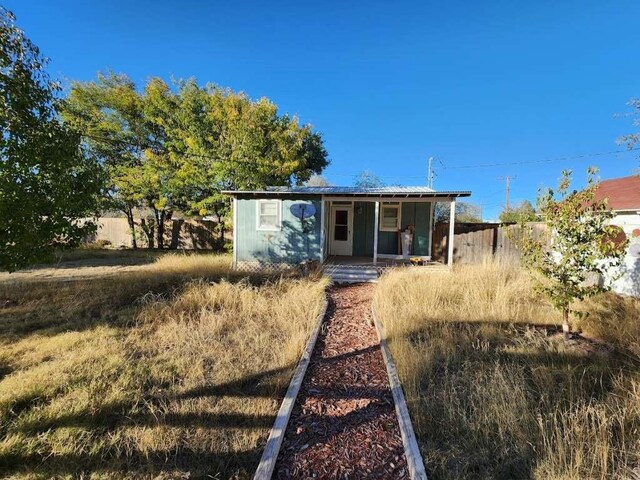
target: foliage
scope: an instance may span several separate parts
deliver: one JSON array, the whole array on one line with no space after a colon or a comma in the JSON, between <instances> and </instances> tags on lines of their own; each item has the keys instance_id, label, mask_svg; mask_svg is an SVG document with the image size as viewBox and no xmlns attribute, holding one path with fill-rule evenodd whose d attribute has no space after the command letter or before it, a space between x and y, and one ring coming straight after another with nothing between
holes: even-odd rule
<instances>
[{"instance_id":1,"label":"foliage","mask_svg":"<svg viewBox=\"0 0 640 480\"><path fill-rule=\"evenodd\" d=\"M60 123L57 115L59 84L50 80L44 69L47 62L38 49L15 24L15 18L12 13L0 7L0 146L0 260L0 269L11 271L31 264L50 259L55 248L74 246L95 229L93 222L78 223L79 218L95 215L97 208L97 199L100 188L100 170L96 162L81 152L79 136Z\"/></svg>"},{"instance_id":2,"label":"foliage","mask_svg":"<svg viewBox=\"0 0 640 480\"><path fill-rule=\"evenodd\" d=\"M563 329L567 334L570 330L569 317L571 307L574 302L607 290L611 287L598 281L592 277L610 275L620 264L625 253L627 242L618 240L619 227L608 224L614 213L607 209L606 202L597 200L595 194L598 184L594 179L595 169L588 169L588 187L582 190L570 190L571 171L564 170L556 192L550 188L540 193L538 200L538 209L551 233L551 242L533 237L531 229L523 226L525 230L521 243L525 265L535 273L537 289L545 295L555 307L563 312Z\"/></svg>"},{"instance_id":3,"label":"foliage","mask_svg":"<svg viewBox=\"0 0 640 480\"><path fill-rule=\"evenodd\" d=\"M269 185L302 184L328 165L327 154L320 135L308 125L300 125L297 119L278 114L276 105L264 98L254 102L243 94L211 85L201 87L193 80L176 82L173 89L158 77L149 80L143 92L138 92L135 85L127 76L109 73L99 76L96 82L74 83L63 114L68 122L87 133L87 144L106 164L110 179L109 200L132 217L133 208L143 206L152 209L157 227L157 246L162 248L164 224L176 209L191 215L215 215L221 228L219 236L224 237L224 217L228 214L229 200L220 193L225 189L260 188ZM151 229L148 222L144 229Z\"/></svg>"},{"instance_id":4,"label":"foliage","mask_svg":"<svg viewBox=\"0 0 640 480\"><path fill-rule=\"evenodd\" d=\"M461 223L477 223L482 222L480 206L467 202L456 202L455 221ZM434 210L434 217L436 222L449 222L450 214L450 204L445 202L446 203L436 203Z\"/></svg>"},{"instance_id":5,"label":"foliage","mask_svg":"<svg viewBox=\"0 0 640 480\"><path fill-rule=\"evenodd\" d=\"M537 217L535 209L529 200L524 200L516 207L503 210L499 217L500 221L504 223L523 223L535 221Z\"/></svg>"},{"instance_id":6,"label":"foliage","mask_svg":"<svg viewBox=\"0 0 640 480\"><path fill-rule=\"evenodd\" d=\"M314 187L325 187L330 186L330 184L324 176L320 175L312 175L309 179L309 180L305 182L305 186Z\"/></svg>"},{"instance_id":7,"label":"foliage","mask_svg":"<svg viewBox=\"0 0 640 480\"><path fill-rule=\"evenodd\" d=\"M357 176L355 181L354 186L358 188L377 188L382 187L385 185L379 177L368 170L364 170Z\"/></svg>"},{"instance_id":8,"label":"foliage","mask_svg":"<svg viewBox=\"0 0 640 480\"><path fill-rule=\"evenodd\" d=\"M632 124L635 128L636 127L640 128L640 99L632 99L627 103L633 110L629 115L634 117ZM625 135L618 138L618 143L622 144L626 144L629 149L634 148L640 140L640 132L637 132Z\"/></svg>"}]
</instances>

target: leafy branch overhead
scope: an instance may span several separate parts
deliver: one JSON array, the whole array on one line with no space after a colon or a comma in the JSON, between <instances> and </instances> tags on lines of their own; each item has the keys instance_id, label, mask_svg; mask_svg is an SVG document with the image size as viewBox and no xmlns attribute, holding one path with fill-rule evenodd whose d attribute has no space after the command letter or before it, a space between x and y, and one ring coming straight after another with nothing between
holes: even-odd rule
<instances>
[{"instance_id":1,"label":"leafy branch overhead","mask_svg":"<svg viewBox=\"0 0 640 480\"><path fill-rule=\"evenodd\" d=\"M525 232L521 240L524 262L534 273L538 290L548 297L552 304L563 313L563 329L567 334L570 330L569 317L574 302L610 289L611 272L619 267L626 251L627 242L619 227L609 224L614 215L607 207L606 201L597 200L595 195L598 184L594 177L595 169L588 169L588 186L581 190L570 190L571 171L562 171L562 177L556 190L548 189L541 192L538 199L538 211L547 225L551 238L535 238L530 226L523 225Z\"/></svg>"},{"instance_id":2,"label":"leafy branch overhead","mask_svg":"<svg viewBox=\"0 0 640 480\"><path fill-rule=\"evenodd\" d=\"M49 260L56 248L76 245L96 228L92 222L78 222L80 218L95 215L98 209L97 201L102 184L99 165L91 155L84 155L80 147L80 136L58 119L60 86L49 78L45 71L46 61L38 49L15 24L15 19L12 13L0 7L0 270L14 270L33 263Z\"/></svg>"},{"instance_id":3,"label":"leafy branch overhead","mask_svg":"<svg viewBox=\"0 0 640 480\"><path fill-rule=\"evenodd\" d=\"M159 78L150 79L141 93L126 75L108 73L99 75L96 81L73 84L63 115L67 122L86 134L86 144L101 160L109 176L109 205L126 213L134 229L133 208L146 207L153 211L158 228L157 243L161 248L163 224L177 210L193 215L216 215L221 222L228 210L228 200L220 194L221 190L237 188L259 188L271 185L302 184L329 165L321 136L308 125L301 125L296 118L278 114L276 105L265 98L253 101L243 94L212 85L200 86L193 80L179 81L170 86Z\"/></svg>"}]
</instances>

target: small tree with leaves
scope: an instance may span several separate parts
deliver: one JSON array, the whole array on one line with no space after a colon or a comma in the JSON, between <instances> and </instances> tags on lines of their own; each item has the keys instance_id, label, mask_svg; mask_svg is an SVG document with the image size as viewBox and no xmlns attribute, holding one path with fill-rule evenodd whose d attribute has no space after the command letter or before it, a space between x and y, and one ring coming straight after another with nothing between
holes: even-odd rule
<instances>
[{"instance_id":1,"label":"small tree with leaves","mask_svg":"<svg viewBox=\"0 0 640 480\"><path fill-rule=\"evenodd\" d=\"M572 172L565 170L556 190L548 189L540 192L538 200L538 211L542 216L548 228L548 238L535 239L531 228L523 225L524 233L521 242L524 263L532 271L537 290L543 293L557 309L561 311L563 331L567 337L570 332L570 313L580 316L581 312L572 311L572 307L575 302L609 289L609 285L593 278L597 276L611 277L611 273L619 267L626 250L626 242L619 239L619 228L608 223L614 214L607 208L606 201L597 200L595 195L598 184L594 177L596 170L591 168L588 171L588 187L582 190L570 190Z\"/></svg>"}]
</instances>

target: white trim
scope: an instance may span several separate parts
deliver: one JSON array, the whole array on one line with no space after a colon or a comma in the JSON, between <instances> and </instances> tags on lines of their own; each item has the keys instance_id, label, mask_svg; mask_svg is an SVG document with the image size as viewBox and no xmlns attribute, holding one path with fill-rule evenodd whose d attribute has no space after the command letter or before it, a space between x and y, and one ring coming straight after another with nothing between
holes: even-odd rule
<instances>
[{"instance_id":1,"label":"white trim","mask_svg":"<svg viewBox=\"0 0 640 480\"><path fill-rule=\"evenodd\" d=\"M380 211L379 207L381 203L377 201L375 202L374 225L374 236L373 261L374 265L377 264L378 252L378 247L379 225L379 215Z\"/></svg>"},{"instance_id":2,"label":"white trim","mask_svg":"<svg viewBox=\"0 0 640 480\"><path fill-rule=\"evenodd\" d=\"M238 240L237 236L239 231L237 221L237 197L234 196L232 200L233 224L233 256L232 265L233 269L237 269L237 260L238 254L237 250Z\"/></svg>"},{"instance_id":3,"label":"white trim","mask_svg":"<svg viewBox=\"0 0 640 480\"><path fill-rule=\"evenodd\" d=\"M321 219L320 232L320 257L323 262L325 258L325 242L326 234L325 230L326 226L325 209L325 201L321 198L320 203L321 201L321 211L320 215Z\"/></svg>"},{"instance_id":4,"label":"white trim","mask_svg":"<svg viewBox=\"0 0 640 480\"><path fill-rule=\"evenodd\" d=\"M256 199L256 231L280 231L282 226L282 200L278 199ZM277 214L278 216L277 221L277 225L274 227L261 227L260 224L261 209L260 206L263 203L271 203L276 201L277 205Z\"/></svg>"},{"instance_id":5,"label":"white trim","mask_svg":"<svg viewBox=\"0 0 640 480\"><path fill-rule=\"evenodd\" d=\"M453 263L454 242L455 222L455 214L456 204L455 200L450 202L450 214L449 223L448 246L448 252L447 263L449 267L452 267Z\"/></svg>"},{"instance_id":6,"label":"white trim","mask_svg":"<svg viewBox=\"0 0 640 480\"><path fill-rule=\"evenodd\" d=\"M449 202L458 197L440 197L408 198L404 197L400 198L392 197L368 197L356 198L352 197L328 196L323 197L328 201L335 201L368 202L376 202L395 203L393 202L402 203L418 203L441 202Z\"/></svg>"},{"instance_id":7,"label":"white trim","mask_svg":"<svg viewBox=\"0 0 640 480\"><path fill-rule=\"evenodd\" d=\"M379 214L380 215L379 228L380 231L391 232L398 232L401 227L401 205L396 203L396 204L385 202L380 205ZM392 208L396 210L397 213L396 218L396 224L393 228L385 227L383 225L382 218L383 214L383 210L387 209Z\"/></svg>"},{"instance_id":8,"label":"white trim","mask_svg":"<svg viewBox=\"0 0 640 480\"><path fill-rule=\"evenodd\" d=\"M412 258L419 258L423 260L431 260L431 255L410 255L406 256L397 254L378 254L377 256L378 258L389 259L404 260Z\"/></svg>"}]
</instances>

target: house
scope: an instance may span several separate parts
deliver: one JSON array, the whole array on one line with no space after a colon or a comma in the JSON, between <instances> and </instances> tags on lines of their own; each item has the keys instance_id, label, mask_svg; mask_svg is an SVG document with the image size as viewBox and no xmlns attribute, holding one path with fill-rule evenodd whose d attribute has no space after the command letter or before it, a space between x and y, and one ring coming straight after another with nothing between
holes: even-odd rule
<instances>
[{"instance_id":1,"label":"house","mask_svg":"<svg viewBox=\"0 0 640 480\"><path fill-rule=\"evenodd\" d=\"M234 247L234 264L237 268L270 265L295 264L308 260L366 264L374 266L385 261L417 257L430 261L435 202L446 202L450 204L451 216L454 220L456 199L471 196L469 191L436 191L427 187L393 187L367 188L333 187L272 187L251 191L239 190L222 192L233 197ZM453 241L447 247L453 252Z\"/></svg>"},{"instance_id":2,"label":"house","mask_svg":"<svg viewBox=\"0 0 640 480\"><path fill-rule=\"evenodd\" d=\"M608 207L616 214L611 223L621 227L629 240L629 248L622 267L622 276L613 283L613 290L619 293L640 297L640 176L629 176L620 178L605 180L598 185L595 197L599 200L607 200Z\"/></svg>"}]
</instances>

